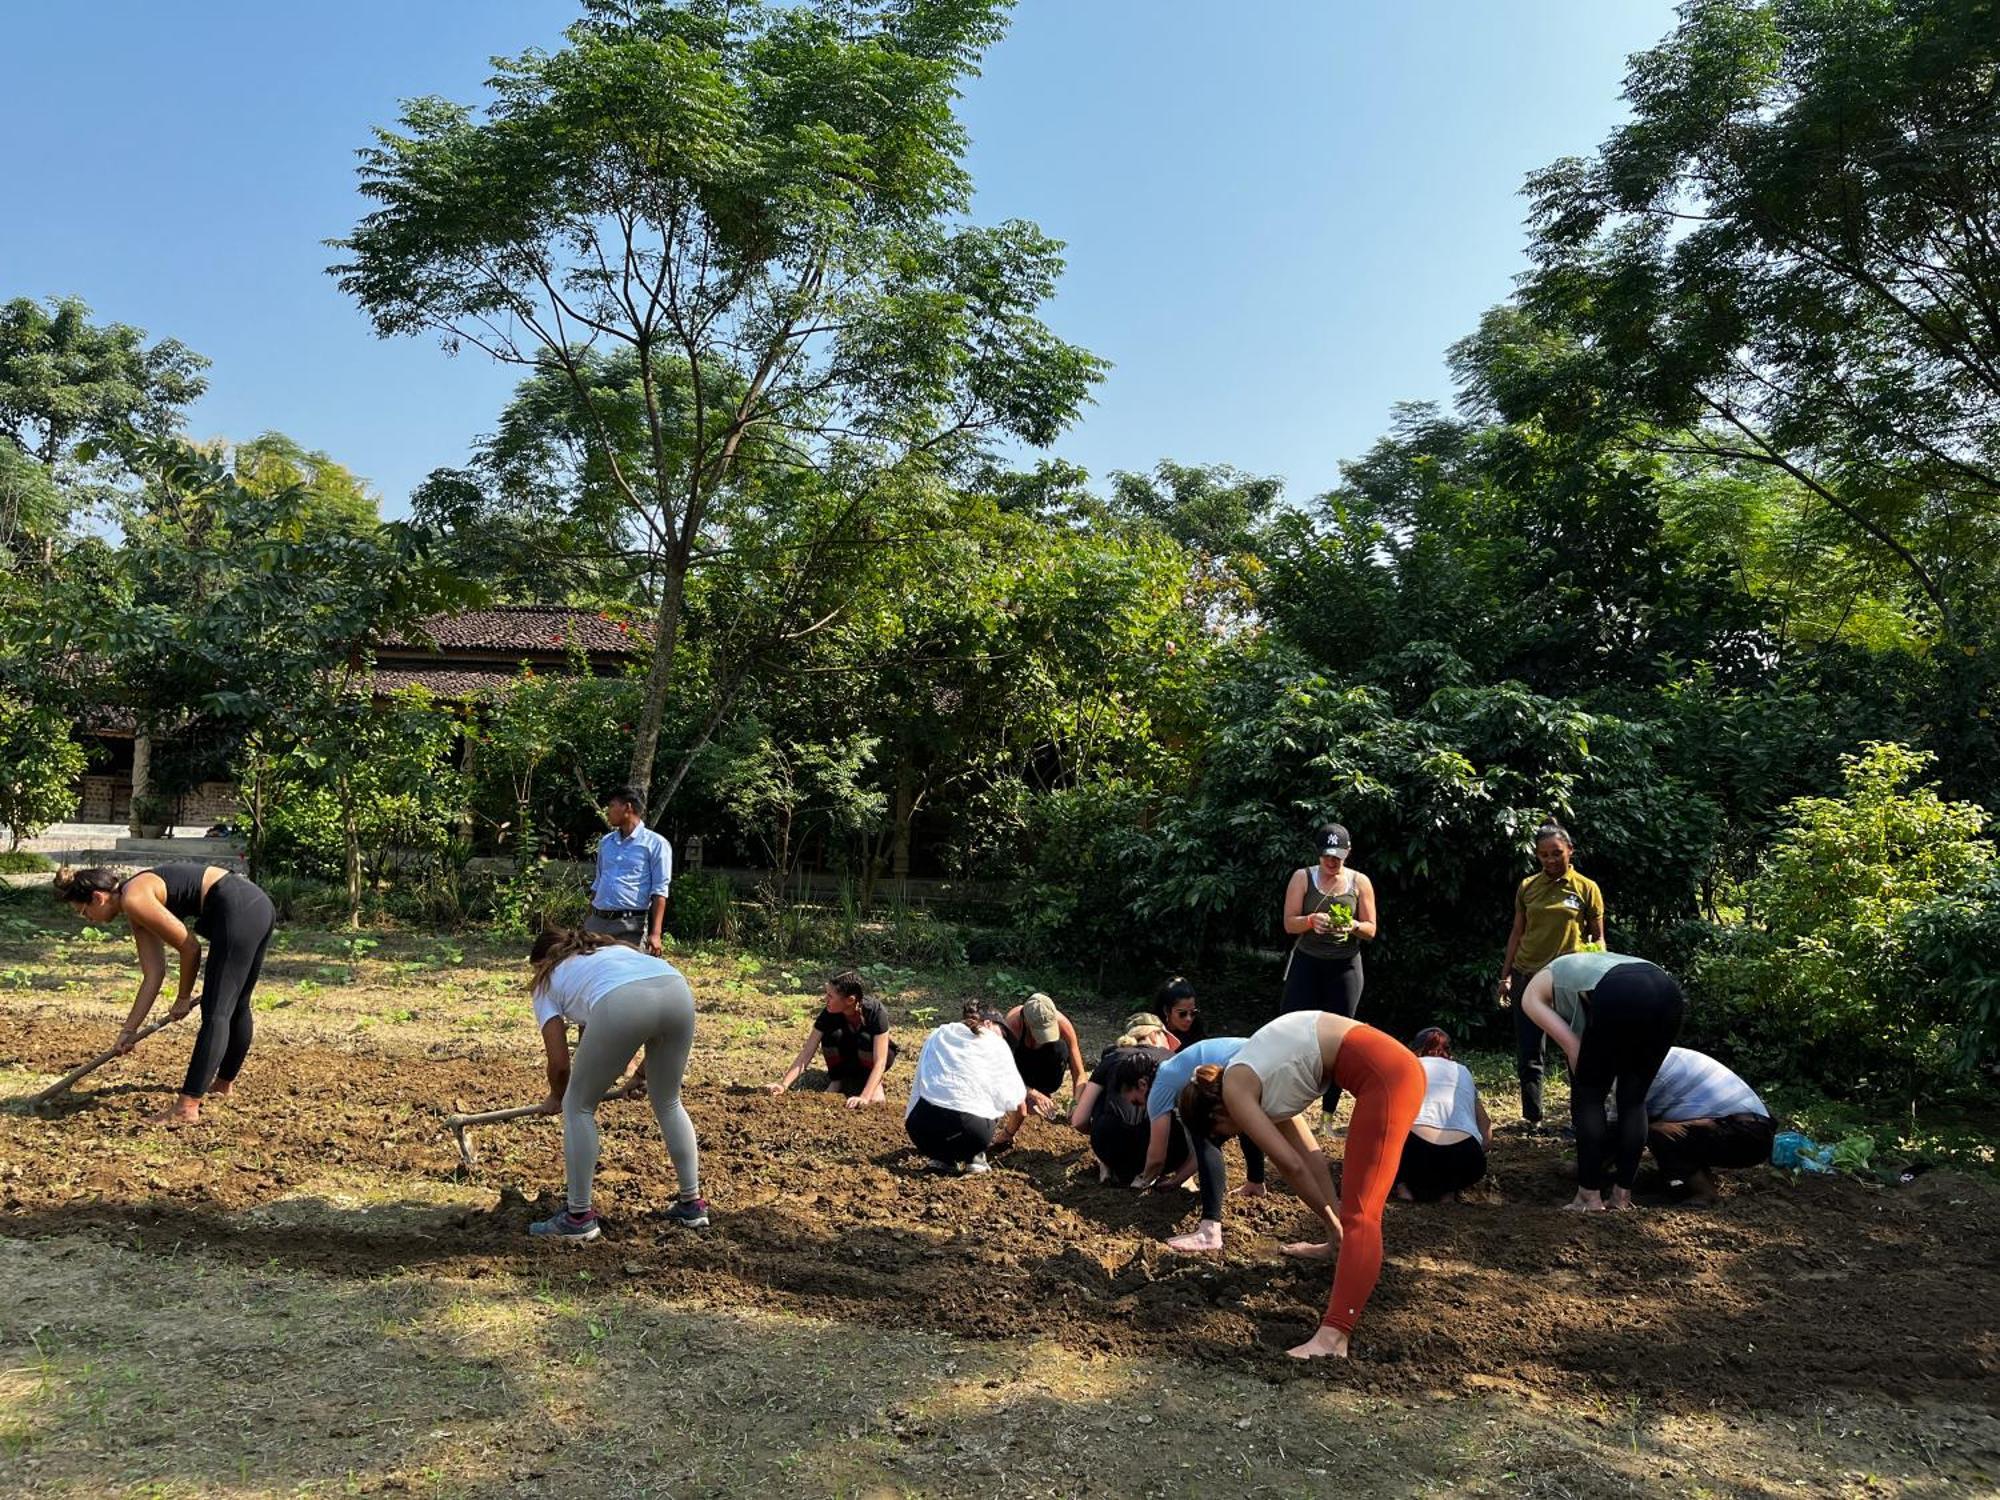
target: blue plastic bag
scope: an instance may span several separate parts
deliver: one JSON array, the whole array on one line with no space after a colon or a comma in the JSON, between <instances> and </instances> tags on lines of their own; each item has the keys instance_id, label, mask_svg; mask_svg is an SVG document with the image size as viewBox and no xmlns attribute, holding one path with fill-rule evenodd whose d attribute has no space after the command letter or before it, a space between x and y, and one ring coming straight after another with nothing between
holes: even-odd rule
<instances>
[{"instance_id":1,"label":"blue plastic bag","mask_svg":"<svg viewBox=\"0 0 2000 1500\"><path fill-rule=\"evenodd\" d=\"M1828 1145L1823 1146L1799 1132L1782 1132L1773 1139L1771 1159L1772 1165L1822 1174L1831 1172L1835 1147Z\"/></svg>"}]
</instances>

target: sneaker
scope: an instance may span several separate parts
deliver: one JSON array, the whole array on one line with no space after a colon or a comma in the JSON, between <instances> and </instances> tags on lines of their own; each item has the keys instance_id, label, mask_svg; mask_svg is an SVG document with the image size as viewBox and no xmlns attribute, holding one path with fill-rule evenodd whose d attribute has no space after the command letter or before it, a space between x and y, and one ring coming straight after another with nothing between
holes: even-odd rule
<instances>
[{"instance_id":1,"label":"sneaker","mask_svg":"<svg viewBox=\"0 0 2000 1500\"><path fill-rule=\"evenodd\" d=\"M954 1174L958 1169L953 1163L945 1159L937 1157L927 1157L926 1161L929 1168L939 1173Z\"/></svg>"},{"instance_id":2,"label":"sneaker","mask_svg":"<svg viewBox=\"0 0 2000 1500\"><path fill-rule=\"evenodd\" d=\"M708 1200L698 1197L691 1199L679 1199L674 1205L663 1212L662 1217L672 1223L691 1229L708 1227L710 1222Z\"/></svg>"},{"instance_id":3,"label":"sneaker","mask_svg":"<svg viewBox=\"0 0 2000 1500\"><path fill-rule=\"evenodd\" d=\"M985 1153L980 1153L967 1162L964 1169L967 1174L987 1173L992 1169Z\"/></svg>"},{"instance_id":4,"label":"sneaker","mask_svg":"<svg viewBox=\"0 0 2000 1500\"><path fill-rule=\"evenodd\" d=\"M553 1238L581 1243L596 1240L601 1232L599 1216L592 1210L579 1217L565 1209L548 1219L531 1224L529 1232L532 1236Z\"/></svg>"}]
</instances>

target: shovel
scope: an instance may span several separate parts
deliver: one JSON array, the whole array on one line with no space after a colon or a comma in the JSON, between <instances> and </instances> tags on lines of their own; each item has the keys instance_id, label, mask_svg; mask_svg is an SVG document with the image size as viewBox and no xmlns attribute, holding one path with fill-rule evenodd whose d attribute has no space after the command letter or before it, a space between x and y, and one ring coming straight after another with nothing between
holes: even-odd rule
<instances>
[{"instance_id":1,"label":"shovel","mask_svg":"<svg viewBox=\"0 0 2000 1500\"><path fill-rule=\"evenodd\" d=\"M75 1068L38 1093L17 1102L29 1110L39 1110L72 1087L77 1081L119 1057L121 1053L114 1046ZM134 1035L134 1046L174 1022L178 1018L169 1016L143 1027Z\"/></svg>"},{"instance_id":2,"label":"shovel","mask_svg":"<svg viewBox=\"0 0 2000 1500\"><path fill-rule=\"evenodd\" d=\"M454 1133L462 1166L469 1167L475 1164L477 1156L468 1133L471 1127L505 1122L541 1114L541 1105L523 1105L473 1113L456 1113L446 1117L442 1124ZM644 1075L639 1075L626 1084L614 1087L600 1098L600 1103L616 1098L631 1097Z\"/></svg>"}]
</instances>

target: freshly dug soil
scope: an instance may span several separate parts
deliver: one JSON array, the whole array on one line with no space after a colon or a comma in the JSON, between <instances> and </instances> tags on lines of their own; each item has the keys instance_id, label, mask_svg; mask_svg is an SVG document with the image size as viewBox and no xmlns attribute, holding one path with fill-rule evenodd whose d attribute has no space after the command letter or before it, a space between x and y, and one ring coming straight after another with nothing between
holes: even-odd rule
<instances>
[{"instance_id":1,"label":"freshly dug soil","mask_svg":"<svg viewBox=\"0 0 2000 1500\"><path fill-rule=\"evenodd\" d=\"M1296 1366L1281 1351L1311 1331L1327 1295L1328 1270L1284 1260L1276 1245L1306 1231L1301 1205L1284 1193L1230 1203L1224 1255L1176 1257L1160 1241L1193 1220L1193 1199L1099 1185L1084 1142L1065 1128L1035 1122L986 1176L947 1179L922 1170L901 1129L902 1069L891 1078L892 1105L851 1111L837 1098L799 1092L782 1098L693 1078L685 1098L697 1125L713 1227L691 1233L659 1221L673 1182L649 1108L633 1101L606 1105L598 1197L607 1231L593 1247L531 1244L525 1226L554 1207L562 1176L559 1125L538 1119L476 1131L479 1164L462 1172L443 1114L531 1101L543 1091L531 1054L518 1065L270 1045L254 1052L238 1097L214 1103L203 1125L172 1134L139 1122L166 1100L183 1057L178 1044L106 1070L43 1116L0 1112L0 1233L31 1238L94 1232L165 1253L176 1246L338 1276L374 1276L403 1267L459 1277L538 1277L555 1265L597 1271L581 1293L636 1284L690 1305L749 1307L995 1339L1041 1336L1075 1348L1233 1364L1273 1377L1334 1378L1389 1394L1508 1384L1676 1407L1767 1407L1840 1390L1993 1405L2000 1368L2000 1194L1983 1182L1936 1172L1903 1189L1758 1171L1729 1174L1719 1206L1585 1216L1557 1212L1570 1193L1570 1160L1554 1142L1502 1135L1482 1202L1389 1208L1386 1269L1346 1367ZM102 1028L33 1016L0 1041L0 1064L52 1075L102 1046Z\"/></svg>"}]
</instances>

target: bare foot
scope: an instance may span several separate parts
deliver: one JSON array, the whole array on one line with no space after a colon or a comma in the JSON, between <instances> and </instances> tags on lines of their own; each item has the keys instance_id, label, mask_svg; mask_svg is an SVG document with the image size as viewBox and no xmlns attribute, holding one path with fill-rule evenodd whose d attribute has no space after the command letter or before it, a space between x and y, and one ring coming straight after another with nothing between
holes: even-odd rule
<instances>
[{"instance_id":1,"label":"bare foot","mask_svg":"<svg viewBox=\"0 0 2000 1500\"><path fill-rule=\"evenodd\" d=\"M1622 1211L1633 1210L1635 1206L1629 1190L1621 1188L1614 1188L1609 1202L1607 1206L1610 1211Z\"/></svg>"},{"instance_id":2,"label":"bare foot","mask_svg":"<svg viewBox=\"0 0 2000 1500\"><path fill-rule=\"evenodd\" d=\"M1563 1205L1564 1211L1581 1212L1602 1212L1607 1208L1599 1192L1580 1189L1570 1203Z\"/></svg>"},{"instance_id":3,"label":"bare foot","mask_svg":"<svg viewBox=\"0 0 2000 1500\"><path fill-rule=\"evenodd\" d=\"M1293 1358L1303 1360L1326 1357L1343 1359L1349 1357L1349 1335L1342 1330L1323 1324L1308 1340L1287 1350L1288 1355Z\"/></svg>"},{"instance_id":4,"label":"bare foot","mask_svg":"<svg viewBox=\"0 0 2000 1500\"><path fill-rule=\"evenodd\" d=\"M1111 1179L1111 1175L1109 1169L1101 1162L1099 1162L1097 1179L1100 1184L1108 1183Z\"/></svg>"},{"instance_id":5,"label":"bare foot","mask_svg":"<svg viewBox=\"0 0 2000 1500\"><path fill-rule=\"evenodd\" d=\"M1315 1260L1331 1260L1336 1256L1339 1248L1338 1241L1329 1240L1324 1242L1304 1241L1288 1243L1281 1247L1284 1254L1297 1258Z\"/></svg>"},{"instance_id":6,"label":"bare foot","mask_svg":"<svg viewBox=\"0 0 2000 1500\"><path fill-rule=\"evenodd\" d=\"M1219 1251L1223 1245L1222 1225L1217 1221L1201 1220L1193 1231L1166 1240L1167 1248L1178 1253L1207 1253Z\"/></svg>"},{"instance_id":7,"label":"bare foot","mask_svg":"<svg viewBox=\"0 0 2000 1500\"><path fill-rule=\"evenodd\" d=\"M1267 1196L1268 1189L1265 1183L1252 1183L1246 1182L1230 1190L1229 1196L1238 1196L1248 1198L1254 1198Z\"/></svg>"},{"instance_id":8,"label":"bare foot","mask_svg":"<svg viewBox=\"0 0 2000 1500\"><path fill-rule=\"evenodd\" d=\"M1398 1201L1409 1202L1414 1202L1414 1196L1405 1184L1399 1181L1393 1187L1392 1194Z\"/></svg>"},{"instance_id":9,"label":"bare foot","mask_svg":"<svg viewBox=\"0 0 2000 1500\"><path fill-rule=\"evenodd\" d=\"M189 1126L200 1122L200 1102L183 1097L165 1109L146 1117L144 1123L171 1128Z\"/></svg>"},{"instance_id":10,"label":"bare foot","mask_svg":"<svg viewBox=\"0 0 2000 1500\"><path fill-rule=\"evenodd\" d=\"M236 1080L223 1081L219 1079L209 1091L209 1098L226 1098L232 1094Z\"/></svg>"}]
</instances>

